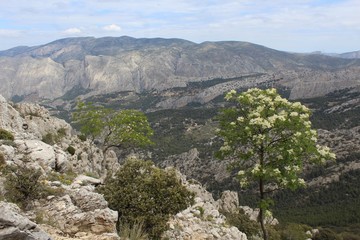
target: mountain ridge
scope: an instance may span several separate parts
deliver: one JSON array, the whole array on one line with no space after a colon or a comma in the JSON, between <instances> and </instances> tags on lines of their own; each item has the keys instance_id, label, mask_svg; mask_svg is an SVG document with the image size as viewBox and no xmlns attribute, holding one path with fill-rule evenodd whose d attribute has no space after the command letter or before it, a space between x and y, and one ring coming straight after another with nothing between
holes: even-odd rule
<instances>
[{"instance_id":1,"label":"mountain ridge","mask_svg":"<svg viewBox=\"0 0 360 240\"><path fill-rule=\"evenodd\" d=\"M193 82L207 81L213 79L219 78L223 79L238 78L251 74L267 74L270 82L274 77L283 79L278 83L291 89L291 98L304 98L320 96L336 90L360 85L358 77L360 70L360 60L338 58L321 55L309 55L289 53L246 42L231 41L194 43L183 39L145 38L135 38L125 36L97 38L89 37L60 39L44 45L32 47L20 47L0 52L0 70L4 73L0 77L0 93L9 99L16 98L31 101L53 100L62 97L75 88L83 88L88 94L84 97L100 94L131 91L138 93L149 91L162 91L178 87L184 87ZM218 96L224 92L217 92Z\"/></svg>"}]
</instances>

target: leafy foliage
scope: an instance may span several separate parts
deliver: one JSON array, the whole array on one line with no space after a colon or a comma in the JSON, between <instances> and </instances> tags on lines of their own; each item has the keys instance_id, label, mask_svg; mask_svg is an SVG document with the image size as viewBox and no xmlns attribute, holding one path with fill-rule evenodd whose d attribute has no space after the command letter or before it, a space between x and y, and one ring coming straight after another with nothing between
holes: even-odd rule
<instances>
[{"instance_id":1,"label":"leafy foliage","mask_svg":"<svg viewBox=\"0 0 360 240\"><path fill-rule=\"evenodd\" d=\"M226 216L227 223L238 228L241 232L245 233L248 237L252 236L256 236L259 235L259 224L256 222L249 219L249 218L242 209L238 209L240 210L238 212L234 212L228 213L230 212L224 212L225 218Z\"/></svg>"},{"instance_id":2,"label":"leafy foliage","mask_svg":"<svg viewBox=\"0 0 360 240\"><path fill-rule=\"evenodd\" d=\"M9 166L5 169L6 175L5 179L4 188L6 192L5 195L6 199L17 204L21 207L26 208L31 205L31 201L40 198L43 190L43 184L41 184L40 179L41 175L42 175L40 170L36 170L31 168L21 167L14 168Z\"/></svg>"},{"instance_id":3,"label":"leafy foliage","mask_svg":"<svg viewBox=\"0 0 360 240\"><path fill-rule=\"evenodd\" d=\"M174 171L165 171L154 166L151 161L144 161L133 159L126 161L122 168L116 173L114 177L108 176L105 181L105 185L99 189L100 193L104 194L105 199L109 202L109 207L119 212L119 220L123 223L133 225L139 222L143 222L144 226L144 230L148 233L151 238L158 238L161 234L167 228L166 223L170 215L175 214L188 207L193 201L194 195L187 190L181 183Z\"/></svg>"},{"instance_id":4,"label":"leafy foliage","mask_svg":"<svg viewBox=\"0 0 360 240\"><path fill-rule=\"evenodd\" d=\"M0 128L0 139L3 140L9 140L13 141L14 139L14 137L12 133L4 129Z\"/></svg>"},{"instance_id":5,"label":"leafy foliage","mask_svg":"<svg viewBox=\"0 0 360 240\"><path fill-rule=\"evenodd\" d=\"M81 126L80 129L81 133L93 141L96 139L101 139L104 147L104 151L111 147L142 147L153 143L149 138L154 134L147 120L147 117L141 112L134 110L125 110L117 111L98 106L95 106L91 103L85 103L80 101L77 106L77 110L73 115L73 120Z\"/></svg>"},{"instance_id":6,"label":"leafy foliage","mask_svg":"<svg viewBox=\"0 0 360 240\"><path fill-rule=\"evenodd\" d=\"M335 159L335 154L331 153L329 148L317 145L317 135L316 131L311 129L310 114L310 110L298 102L292 103L283 98L273 89L263 90L254 88L238 95L235 90L230 91L225 97L226 100L234 102L236 106L225 109L219 117L220 121L220 128L218 134L224 139L224 143L217 155L221 158L228 156L235 157L236 160L233 167L242 169L237 173L240 183L243 187L254 181L258 183L259 187L259 205L260 209L259 218L265 240L269 238L264 225L264 215L274 201L267 195L277 189L286 188L295 189L305 185L305 180L299 177L305 162L308 161L312 163L324 163L329 159Z\"/></svg>"}]
</instances>

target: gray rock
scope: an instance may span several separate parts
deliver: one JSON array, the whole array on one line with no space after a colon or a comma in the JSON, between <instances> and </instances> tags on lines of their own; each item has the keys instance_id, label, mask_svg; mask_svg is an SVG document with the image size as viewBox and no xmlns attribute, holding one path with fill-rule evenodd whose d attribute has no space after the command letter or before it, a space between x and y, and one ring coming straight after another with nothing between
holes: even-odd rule
<instances>
[{"instance_id":1,"label":"gray rock","mask_svg":"<svg viewBox=\"0 0 360 240\"><path fill-rule=\"evenodd\" d=\"M37 224L31 221L27 218L21 214L20 210L15 204L4 202L0 202L0 213L1 211L0 220L0 240L51 240L50 236L48 235L42 230L37 226Z\"/></svg>"},{"instance_id":2,"label":"gray rock","mask_svg":"<svg viewBox=\"0 0 360 240\"><path fill-rule=\"evenodd\" d=\"M228 191L224 191L221 195L221 198L217 201L218 207L220 210L231 213L232 212L237 212L239 207L239 200L237 192L226 190Z\"/></svg>"}]
</instances>

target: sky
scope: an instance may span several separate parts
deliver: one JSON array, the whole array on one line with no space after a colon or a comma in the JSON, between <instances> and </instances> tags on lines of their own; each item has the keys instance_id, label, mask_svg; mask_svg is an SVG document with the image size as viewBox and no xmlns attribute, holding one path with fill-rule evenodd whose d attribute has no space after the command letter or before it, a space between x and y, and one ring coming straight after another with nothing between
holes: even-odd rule
<instances>
[{"instance_id":1,"label":"sky","mask_svg":"<svg viewBox=\"0 0 360 240\"><path fill-rule=\"evenodd\" d=\"M180 38L199 43L206 41L244 41L258 44L278 50L297 52L307 52L320 51L330 53L341 53L360 50L360 0L0 0L0 51L18 46L34 46L44 44L62 38L91 36L95 37L114 36L129 36L139 38Z\"/></svg>"}]
</instances>

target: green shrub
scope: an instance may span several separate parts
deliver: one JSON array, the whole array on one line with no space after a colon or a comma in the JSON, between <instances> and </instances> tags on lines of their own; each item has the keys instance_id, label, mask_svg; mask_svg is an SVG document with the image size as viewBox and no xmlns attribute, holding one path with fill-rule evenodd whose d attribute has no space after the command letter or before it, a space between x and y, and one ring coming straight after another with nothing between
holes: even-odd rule
<instances>
[{"instance_id":1,"label":"green shrub","mask_svg":"<svg viewBox=\"0 0 360 240\"><path fill-rule=\"evenodd\" d=\"M83 140L83 142L87 140L87 139L86 135L80 134L82 135L78 135L78 137L82 142Z\"/></svg>"},{"instance_id":2,"label":"green shrub","mask_svg":"<svg viewBox=\"0 0 360 240\"><path fill-rule=\"evenodd\" d=\"M299 224L291 223L288 224L280 230L281 234L281 239L284 240L292 239L293 240L303 240L309 238L309 236L307 236L306 231L310 230L310 228L308 226Z\"/></svg>"},{"instance_id":3,"label":"green shrub","mask_svg":"<svg viewBox=\"0 0 360 240\"><path fill-rule=\"evenodd\" d=\"M0 139L5 140L9 140L13 141L14 139L14 135L10 132L4 129L0 128Z\"/></svg>"},{"instance_id":4,"label":"green shrub","mask_svg":"<svg viewBox=\"0 0 360 240\"><path fill-rule=\"evenodd\" d=\"M133 225L127 224L129 223L120 224L120 237L121 239L132 240L146 240L149 238L144 230L143 223L139 223L135 222Z\"/></svg>"},{"instance_id":5,"label":"green shrub","mask_svg":"<svg viewBox=\"0 0 360 240\"><path fill-rule=\"evenodd\" d=\"M50 145L54 145L55 143L55 138L53 134L52 133L48 133L42 137L42 141L45 143L46 143Z\"/></svg>"},{"instance_id":6,"label":"green shrub","mask_svg":"<svg viewBox=\"0 0 360 240\"><path fill-rule=\"evenodd\" d=\"M70 185L77 176L78 175L71 170L70 170L64 173L52 172L49 174L48 175L48 180L51 181L58 181L65 185Z\"/></svg>"},{"instance_id":7,"label":"green shrub","mask_svg":"<svg viewBox=\"0 0 360 240\"><path fill-rule=\"evenodd\" d=\"M100 193L104 194L105 199L109 202L109 207L119 212L119 220L123 223L133 225L139 222L143 222L144 229L151 239L158 239L167 228L166 224L170 215L173 215L185 209L193 203L194 195L185 188L177 177L175 171L165 171L154 166L151 161L144 161L132 159L133 160L127 160L120 170L112 177L108 176L105 180L104 185L98 189Z\"/></svg>"},{"instance_id":8,"label":"green shrub","mask_svg":"<svg viewBox=\"0 0 360 240\"><path fill-rule=\"evenodd\" d=\"M311 239L316 240L341 240L341 237L338 235L333 231L329 229L325 228L320 228L318 233L316 233L314 237Z\"/></svg>"},{"instance_id":9,"label":"green shrub","mask_svg":"<svg viewBox=\"0 0 360 240\"><path fill-rule=\"evenodd\" d=\"M6 165L6 163L4 155L1 153L0 154L0 172Z\"/></svg>"},{"instance_id":10,"label":"green shrub","mask_svg":"<svg viewBox=\"0 0 360 240\"><path fill-rule=\"evenodd\" d=\"M345 240L360 240L360 236L353 233L345 232L343 233L341 233L342 239Z\"/></svg>"},{"instance_id":11,"label":"green shrub","mask_svg":"<svg viewBox=\"0 0 360 240\"><path fill-rule=\"evenodd\" d=\"M243 209L238 209L240 210L236 213L232 213L224 212L225 218L226 216L227 223L238 228L240 231L244 233L248 236L256 236L260 234L260 224L254 221L250 220L248 216L245 213Z\"/></svg>"},{"instance_id":12,"label":"green shrub","mask_svg":"<svg viewBox=\"0 0 360 240\"><path fill-rule=\"evenodd\" d=\"M76 150L75 149L73 146L69 146L67 149L68 152L72 155L74 155Z\"/></svg>"},{"instance_id":13,"label":"green shrub","mask_svg":"<svg viewBox=\"0 0 360 240\"><path fill-rule=\"evenodd\" d=\"M40 198L43 188L43 184L40 182L41 172L40 170L36 170L32 168L20 167L15 168L13 167L8 167L6 170L6 175L4 184L5 194L6 199L17 204L22 208L26 208L30 206L32 200Z\"/></svg>"}]
</instances>

